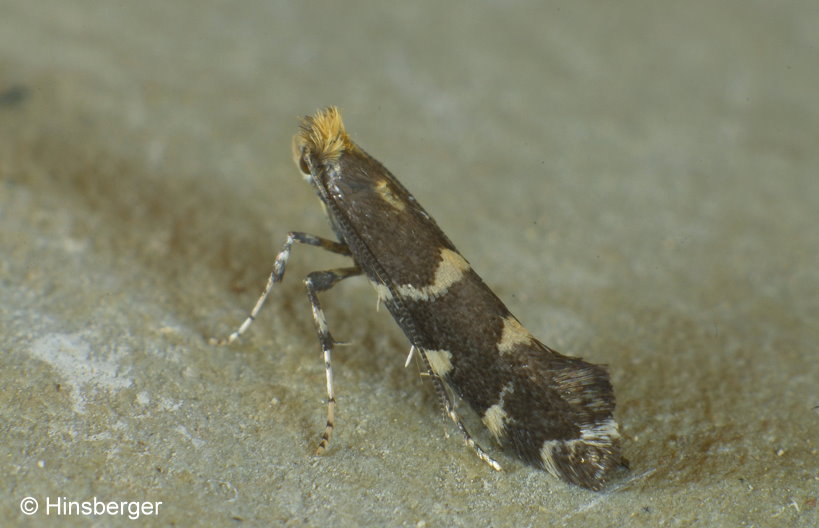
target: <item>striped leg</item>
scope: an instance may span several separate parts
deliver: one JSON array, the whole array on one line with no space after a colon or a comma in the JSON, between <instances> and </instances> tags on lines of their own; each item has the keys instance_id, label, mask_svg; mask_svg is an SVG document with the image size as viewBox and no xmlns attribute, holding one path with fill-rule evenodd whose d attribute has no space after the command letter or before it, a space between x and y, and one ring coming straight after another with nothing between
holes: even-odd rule
<instances>
[{"instance_id":1,"label":"striped leg","mask_svg":"<svg viewBox=\"0 0 819 528\"><path fill-rule=\"evenodd\" d=\"M328 399L328 406L326 427L316 453L320 455L327 449L331 438L334 426L334 420L335 400L333 384L332 359L332 350L335 342L328 328L324 313L318 300L318 292L326 291L342 280L363 273L359 267L352 267L323 271L311 272L304 281L307 289L307 295L311 305L315 324L320 343L323 351L325 367Z\"/></svg>"},{"instance_id":2,"label":"striped leg","mask_svg":"<svg viewBox=\"0 0 819 528\"><path fill-rule=\"evenodd\" d=\"M487 454L473 439L455 410L452 398L441 377L434 373L432 369L424 349L415 349L421 351L420 356L425 367L427 375L431 377L444 408L446 414L455 423L462 434L465 442L470 448L474 450L479 459L483 461L496 471L502 471L501 465Z\"/></svg>"},{"instance_id":3,"label":"striped leg","mask_svg":"<svg viewBox=\"0 0 819 528\"><path fill-rule=\"evenodd\" d=\"M273 283L282 281L293 243L297 242L322 248L328 251L350 257L350 250L345 244L300 232L290 232L285 243L275 259L273 269L263 291L249 315L238 329L232 333L227 338L217 339L211 338L210 343L216 345L228 345L232 343L244 333L256 318L273 287Z\"/></svg>"}]
</instances>

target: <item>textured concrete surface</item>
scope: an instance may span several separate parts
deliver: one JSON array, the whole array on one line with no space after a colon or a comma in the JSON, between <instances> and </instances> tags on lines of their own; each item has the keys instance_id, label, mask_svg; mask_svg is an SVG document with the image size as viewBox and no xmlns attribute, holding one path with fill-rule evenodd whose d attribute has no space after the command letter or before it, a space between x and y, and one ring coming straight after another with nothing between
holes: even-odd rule
<instances>
[{"instance_id":1,"label":"textured concrete surface","mask_svg":"<svg viewBox=\"0 0 819 528\"><path fill-rule=\"evenodd\" d=\"M368 3L0 0L0 503L2 525L134 526L127 518L45 515L45 500L162 501L159 512L138 521L152 526L663 526L742 527L817 526L819 486L819 324L819 11L815 2L557 3L416 2L375 9ZM402 368L408 345L364 281L351 281L323 297L334 335L353 344L338 350L335 361L339 409L337 434L326 457L312 455L324 422L324 371L300 277L345 260L297 247L287 277L245 339L231 348L211 347L206 338L233 330L255 300L288 229L330 234L315 198L290 163L289 143L298 116L328 104L342 106L351 135L402 179L519 318L543 341L566 353L610 365L631 471L601 494L570 487L493 449L506 470L497 474L478 461L441 415L434 392L414 367ZM30 495L41 503L38 514L23 516L19 502Z\"/></svg>"}]
</instances>

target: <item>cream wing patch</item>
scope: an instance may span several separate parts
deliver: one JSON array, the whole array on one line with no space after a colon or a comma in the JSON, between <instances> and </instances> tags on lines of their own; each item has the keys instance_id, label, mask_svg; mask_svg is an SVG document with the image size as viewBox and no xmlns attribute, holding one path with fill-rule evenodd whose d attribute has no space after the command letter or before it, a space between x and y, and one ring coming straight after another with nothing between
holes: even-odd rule
<instances>
[{"instance_id":1,"label":"cream wing patch","mask_svg":"<svg viewBox=\"0 0 819 528\"><path fill-rule=\"evenodd\" d=\"M406 203L397 197L393 192L388 181L381 179L375 185L375 191L385 202L398 211L403 211L406 207Z\"/></svg>"},{"instance_id":2,"label":"cream wing patch","mask_svg":"<svg viewBox=\"0 0 819 528\"><path fill-rule=\"evenodd\" d=\"M550 441L545 441L540 451L540 457L543 463L545 471L559 478L560 474L557 469L554 458L554 449L558 447L562 442L557 440L548 440Z\"/></svg>"},{"instance_id":3,"label":"cream wing patch","mask_svg":"<svg viewBox=\"0 0 819 528\"><path fill-rule=\"evenodd\" d=\"M376 292L379 302L389 302L392 298L392 293L389 288L389 287L382 283L379 283L374 281L370 281Z\"/></svg>"},{"instance_id":4,"label":"cream wing patch","mask_svg":"<svg viewBox=\"0 0 819 528\"><path fill-rule=\"evenodd\" d=\"M618 425L613 418L608 418L602 422L581 427L581 437L570 440L550 440L544 442L539 454L546 470L552 474L559 477L560 473L557 469L555 458L555 452L559 447L576 457L579 449L582 453L590 448L595 448L603 450L611 449L620 437Z\"/></svg>"},{"instance_id":5,"label":"cream wing patch","mask_svg":"<svg viewBox=\"0 0 819 528\"><path fill-rule=\"evenodd\" d=\"M446 350L424 350L424 354L425 354L432 370L437 376L442 377L449 373L452 370L453 366L451 362L452 353Z\"/></svg>"},{"instance_id":6,"label":"cream wing patch","mask_svg":"<svg viewBox=\"0 0 819 528\"><path fill-rule=\"evenodd\" d=\"M497 348L502 355L510 352L519 345L528 345L533 341L533 337L521 324L517 319L510 315L503 319L504 324L500 340L498 341Z\"/></svg>"},{"instance_id":7,"label":"cream wing patch","mask_svg":"<svg viewBox=\"0 0 819 528\"><path fill-rule=\"evenodd\" d=\"M462 279L470 267L468 263L460 254L444 247L441 251L441 259L435 273L432 284L426 286L420 287L409 285L404 285L398 286L397 291L401 296L415 300L428 301L439 297L447 293L450 287Z\"/></svg>"},{"instance_id":8,"label":"cream wing patch","mask_svg":"<svg viewBox=\"0 0 819 528\"><path fill-rule=\"evenodd\" d=\"M610 446L615 441L620 438L618 425L613 418L609 418L601 423L597 423L593 425L586 425L581 428L581 440L586 444L602 447Z\"/></svg>"},{"instance_id":9,"label":"cream wing patch","mask_svg":"<svg viewBox=\"0 0 819 528\"><path fill-rule=\"evenodd\" d=\"M511 383L507 383L501 391L499 401L487 409L483 415L482 420L485 425L490 431L496 439L501 440L506 434L506 423L508 419L508 415L504 408L504 399L506 395L512 393L515 386Z\"/></svg>"},{"instance_id":10,"label":"cream wing patch","mask_svg":"<svg viewBox=\"0 0 819 528\"><path fill-rule=\"evenodd\" d=\"M505 436L505 423L508 417L501 404L495 404L487 409L482 419L483 422L496 439L499 439Z\"/></svg>"}]
</instances>

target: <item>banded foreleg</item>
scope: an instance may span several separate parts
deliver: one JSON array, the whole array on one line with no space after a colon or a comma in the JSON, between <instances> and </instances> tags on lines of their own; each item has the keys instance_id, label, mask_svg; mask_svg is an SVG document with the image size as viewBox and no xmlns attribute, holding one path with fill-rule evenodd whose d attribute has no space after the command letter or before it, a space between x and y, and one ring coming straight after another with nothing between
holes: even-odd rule
<instances>
[{"instance_id":1,"label":"banded foreleg","mask_svg":"<svg viewBox=\"0 0 819 528\"><path fill-rule=\"evenodd\" d=\"M326 291L342 280L363 273L359 267L350 267L309 273L304 282L307 289L307 295L311 305L316 329L324 356L328 401L327 419L326 426L317 450L316 454L322 454L328 447L334 427L334 420L335 400L333 383L332 358L332 352L335 342L330 332L322 309L317 296L318 292Z\"/></svg>"},{"instance_id":2,"label":"banded foreleg","mask_svg":"<svg viewBox=\"0 0 819 528\"><path fill-rule=\"evenodd\" d=\"M227 338L217 339L211 338L210 343L216 345L228 345L232 343L244 333L253 322L259 313L275 283L280 282L283 278L293 243L297 242L308 245L316 246L331 252L347 256L351 255L350 250L345 244L305 233L301 232L290 232L281 250L276 256L271 274L263 291L249 315L237 330L231 333Z\"/></svg>"}]
</instances>

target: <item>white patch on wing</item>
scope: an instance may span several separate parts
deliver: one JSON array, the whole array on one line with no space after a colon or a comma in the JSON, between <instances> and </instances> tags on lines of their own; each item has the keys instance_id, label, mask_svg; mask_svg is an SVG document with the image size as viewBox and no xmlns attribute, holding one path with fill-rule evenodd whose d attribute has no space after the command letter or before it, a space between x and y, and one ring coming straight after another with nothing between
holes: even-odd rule
<instances>
[{"instance_id":1,"label":"white patch on wing","mask_svg":"<svg viewBox=\"0 0 819 528\"><path fill-rule=\"evenodd\" d=\"M554 450L562 445L571 456L577 456L577 450L582 449L586 446L605 450L611 447L616 440L620 438L618 429L618 425L613 418L609 418L602 422L581 427L580 438L568 440L549 440L544 442L540 452L540 457L543 462L545 469L554 475L560 477L555 464L554 455Z\"/></svg>"},{"instance_id":2,"label":"white patch on wing","mask_svg":"<svg viewBox=\"0 0 819 528\"><path fill-rule=\"evenodd\" d=\"M370 281L376 292L377 298L376 311L379 311L380 303L383 302L385 303L392 300L393 296L391 291L389 289L385 284L376 282L374 281Z\"/></svg>"},{"instance_id":3,"label":"white patch on wing","mask_svg":"<svg viewBox=\"0 0 819 528\"><path fill-rule=\"evenodd\" d=\"M453 367L451 362L452 354L446 350L424 350L423 352L426 356L432 370L437 376L442 377L451 371Z\"/></svg>"},{"instance_id":4,"label":"white patch on wing","mask_svg":"<svg viewBox=\"0 0 819 528\"><path fill-rule=\"evenodd\" d=\"M398 286L397 291L401 296L416 300L428 301L446 294L450 287L462 279L470 267L467 261L459 254L455 251L444 248L441 251L441 259L435 273L432 284L426 286L418 287L411 285L404 285Z\"/></svg>"},{"instance_id":5,"label":"white patch on wing","mask_svg":"<svg viewBox=\"0 0 819 528\"><path fill-rule=\"evenodd\" d=\"M508 417L507 412L503 409L505 396L514 391L514 386L511 382L504 386L500 394L498 402L487 409L483 415L482 420L485 425L495 437L498 441L505 436L505 424Z\"/></svg>"},{"instance_id":6,"label":"white patch on wing","mask_svg":"<svg viewBox=\"0 0 819 528\"><path fill-rule=\"evenodd\" d=\"M588 426L581 427L581 440L583 443L600 447L610 446L613 441L620 438L618 425L613 418L609 418L603 422Z\"/></svg>"},{"instance_id":7,"label":"white patch on wing","mask_svg":"<svg viewBox=\"0 0 819 528\"><path fill-rule=\"evenodd\" d=\"M543 462L545 470L556 477L560 477L560 475L555 464L553 450L563 442L559 440L551 440L549 441L545 441L540 451L540 457Z\"/></svg>"},{"instance_id":8,"label":"white patch on wing","mask_svg":"<svg viewBox=\"0 0 819 528\"><path fill-rule=\"evenodd\" d=\"M500 339L497 345L498 351L502 354L509 353L518 345L531 343L534 338L521 324L517 319L510 315L503 319L504 325Z\"/></svg>"},{"instance_id":9,"label":"white patch on wing","mask_svg":"<svg viewBox=\"0 0 819 528\"><path fill-rule=\"evenodd\" d=\"M508 416L500 403L493 405L487 409L482 419L482 420L486 426L495 437L497 439L502 438L505 434L505 422Z\"/></svg>"},{"instance_id":10,"label":"white patch on wing","mask_svg":"<svg viewBox=\"0 0 819 528\"><path fill-rule=\"evenodd\" d=\"M396 196L393 192L388 181L382 179L377 182L374 188L376 192L385 202L398 211L403 211L406 207L406 203Z\"/></svg>"}]
</instances>

